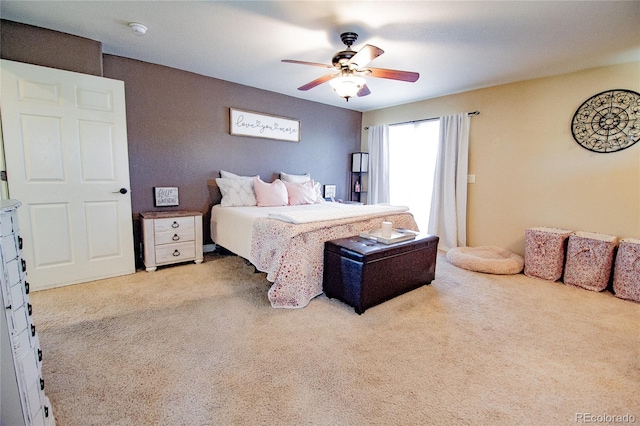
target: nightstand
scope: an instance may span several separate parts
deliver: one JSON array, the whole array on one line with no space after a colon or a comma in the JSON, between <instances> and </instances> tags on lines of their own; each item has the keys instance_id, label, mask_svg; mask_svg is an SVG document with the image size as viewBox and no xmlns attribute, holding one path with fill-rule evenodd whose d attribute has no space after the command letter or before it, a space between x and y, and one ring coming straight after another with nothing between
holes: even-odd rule
<instances>
[{"instance_id":1,"label":"nightstand","mask_svg":"<svg viewBox=\"0 0 640 426\"><path fill-rule=\"evenodd\" d=\"M142 220L142 233L144 264L148 272L155 271L159 266L188 261L193 261L197 264L203 262L203 246L202 213L193 211L173 211L169 212L146 212L140 213Z\"/></svg>"}]
</instances>

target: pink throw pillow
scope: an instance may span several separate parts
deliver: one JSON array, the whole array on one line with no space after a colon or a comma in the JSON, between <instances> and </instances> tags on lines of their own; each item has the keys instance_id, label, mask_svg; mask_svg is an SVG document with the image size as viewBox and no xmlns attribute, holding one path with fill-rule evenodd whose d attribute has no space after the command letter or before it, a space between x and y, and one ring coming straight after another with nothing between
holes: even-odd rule
<instances>
[{"instance_id":1,"label":"pink throw pillow","mask_svg":"<svg viewBox=\"0 0 640 426\"><path fill-rule=\"evenodd\" d=\"M253 177L255 194L256 194L257 205L261 207L276 206L284 206L288 204L288 195L286 186L280 179L276 179L274 182L270 183L263 182L258 176Z\"/></svg>"},{"instance_id":2,"label":"pink throw pillow","mask_svg":"<svg viewBox=\"0 0 640 426\"><path fill-rule=\"evenodd\" d=\"M294 205L313 204L317 202L317 196L314 187L314 181L309 181L302 183L297 183L284 181L288 194L288 205Z\"/></svg>"}]
</instances>

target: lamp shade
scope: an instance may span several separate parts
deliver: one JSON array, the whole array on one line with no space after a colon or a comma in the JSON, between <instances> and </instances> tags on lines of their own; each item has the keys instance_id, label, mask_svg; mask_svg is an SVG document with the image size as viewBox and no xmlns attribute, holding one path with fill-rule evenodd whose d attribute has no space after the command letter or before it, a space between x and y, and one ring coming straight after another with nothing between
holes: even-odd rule
<instances>
[{"instance_id":1,"label":"lamp shade","mask_svg":"<svg viewBox=\"0 0 640 426\"><path fill-rule=\"evenodd\" d=\"M364 152L357 152L352 154L352 172L361 172L365 173L368 172L369 154Z\"/></svg>"},{"instance_id":2,"label":"lamp shade","mask_svg":"<svg viewBox=\"0 0 640 426\"><path fill-rule=\"evenodd\" d=\"M358 91L366 84L366 80L361 77L353 75L341 75L343 76L335 77L329 81L335 92L340 96L348 99L349 98L357 95Z\"/></svg>"}]
</instances>

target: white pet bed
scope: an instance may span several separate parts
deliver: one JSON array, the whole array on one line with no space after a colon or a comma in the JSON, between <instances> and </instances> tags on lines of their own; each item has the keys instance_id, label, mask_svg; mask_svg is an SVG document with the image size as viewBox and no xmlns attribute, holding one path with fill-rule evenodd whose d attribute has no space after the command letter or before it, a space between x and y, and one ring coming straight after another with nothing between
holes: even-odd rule
<instances>
[{"instance_id":1,"label":"white pet bed","mask_svg":"<svg viewBox=\"0 0 640 426\"><path fill-rule=\"evenodd\" d=\"M447 252L446 257L449 262L458 267L469 270L478 272L494 274L518 274L524 269L524 258L503 248L491 246L479 246L477 247L459 247L451 249Z\"/></svg>"}]
</instances>

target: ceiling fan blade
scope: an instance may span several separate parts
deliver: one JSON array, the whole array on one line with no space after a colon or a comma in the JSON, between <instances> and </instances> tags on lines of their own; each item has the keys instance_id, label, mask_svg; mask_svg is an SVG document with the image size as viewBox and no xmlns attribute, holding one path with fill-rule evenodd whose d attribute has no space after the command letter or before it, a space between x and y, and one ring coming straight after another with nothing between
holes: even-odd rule
<instances>
[{"instance_id":1,"label":"ceiling fan blade","mask_svg":"<svg viewBox=\"0 0 640 426\"><path fill-rule=\"evenodd\" d=\"M280 62L297 64L314 66L326 68L333 68L333 66L331 65L324 64L312 62L285 59Z\"/></svg>"},{"instance_id":2,"label":"ceiling fan blade","mask_svg":"<svg viewBox=\"0 0 640 426\"><path fill-rule=\"evenodd\" d=\"M360 97L366 96L370 94L371 92L366 84L357 92L357 96Z\"/></svg>"},{"instance_id":3,"label":"ceiling fan blade","mask_svg":"<svg viewBox=\"0 0 640 426\"><path fill-rule=\"evenodd\" d=\"M356 64L359 69L365 66L374 59L383 54L384 52L383 50L375 46L369 45L367 44L356 53L348 62L350 64Z\"/></svg>"},{"instance_id":4,"label":"ceiling fan blade","mask_svg":"<svg viewBox=\"0 0 640 426\"><path fill-rule=\"evenodd\" d=\"M305 91L313 88L317 86L330 80L333 78L334 74L328 74L324 76L323 76L304 85L298 88L298 90Z\"/></svg>"},{"instance_id":5,"label":"ceiling fan blade","mask_svg":"<svg viewBox=\"0 0 640 426\"><path fill-rule=\"evenodd\" d=\"M409 82L413 82L417 81L419 77L419 73L406 71L394 70L390 69L372 68L367 68L366 70L370 71L369 75L373 77L398 80Z\"/></svg>"}]
</instances>

